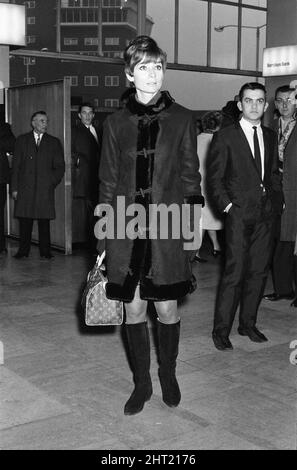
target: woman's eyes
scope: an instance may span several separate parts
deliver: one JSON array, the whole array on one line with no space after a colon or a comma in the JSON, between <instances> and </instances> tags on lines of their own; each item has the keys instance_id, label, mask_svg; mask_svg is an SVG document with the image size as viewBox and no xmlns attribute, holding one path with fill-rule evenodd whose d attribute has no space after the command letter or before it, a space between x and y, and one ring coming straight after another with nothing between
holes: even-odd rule
<instances>
[{"instance_id":1,"label":"woman's eyes","mask_svg":"<svg viewBox=\"0 0 297 470\"><path fill-rule=\"evenodd\" d=\"M139 70L144 71L148 70L148 67L145 65L141 65L139 68ZM156 65L154 68L159 71L162 70L162 65Z\"/></svg>"}]
</instances>

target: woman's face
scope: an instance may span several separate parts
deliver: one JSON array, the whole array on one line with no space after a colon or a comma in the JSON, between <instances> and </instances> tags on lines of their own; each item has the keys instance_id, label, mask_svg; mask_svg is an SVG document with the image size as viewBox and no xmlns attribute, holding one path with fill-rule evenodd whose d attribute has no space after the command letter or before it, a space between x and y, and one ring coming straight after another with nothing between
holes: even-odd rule
<instances>
[{"instance_id":1,"label":"woman's face","mask_svg":"<svg viewBox=\"0 0 297 470\"><path fill-rule=\"evenodd\" d=\"M140 101L146 103L150 101L159 91L161 89L164 77L164 73L162 64L160 60L155 61L153 60L149 61L144 57L141 62L136 65L134 69L133 75L126 74L129 81L134 83L136 89L137 95Z\"/></svg>"}]
</instances>

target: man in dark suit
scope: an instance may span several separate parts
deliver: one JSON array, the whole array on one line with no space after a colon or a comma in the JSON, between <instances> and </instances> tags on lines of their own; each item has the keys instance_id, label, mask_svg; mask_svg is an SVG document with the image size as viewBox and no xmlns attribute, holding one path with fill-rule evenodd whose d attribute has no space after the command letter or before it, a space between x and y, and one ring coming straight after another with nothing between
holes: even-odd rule
<instances>
[{"instance_id":1,"label":"man in dark suit","mask_svg":"<svg viewBox=\"0 0 297 470\"><path fill-rule=\"evenodd\" d=\"M283 188L285 200L285 209L277 224L277 242L274 254L272 268L274 291L273 293L265 295L264 299L271 301L277 301L283 299L293 299L297 294L297 265L296 248L297 226L297 145L296 94L296 90L287 85L284 86L278 87L275 93L275 105L280 116L277 122L276 128L278 135L279 165L280 172L283 176ZM297 297L291 304L297 308Z\"/></svg>"},{"instance_id":2,"label":"man in dark suit","mask_svg":"<svg viewBox=\"0 0 297 470\"><path fill-rule=\"evenodd\" d=\"M268 341L266 337L256 327L257 313L267 278L273 243L273 228L277 214L281 213L283 204L282 186L277 163L277 136L272 130L261 125L261 119L267 107L265 87L259 83L246 83L240 90L238 106L243 115L240 121L218 131L214 136L210 149L209 165L208 172L210 191L219 210L226 213L225 226L225 240L226 244L225 265L218 293L214 319L213 340L217 349L222 350L233 349L229 336L237 308L240 303L238 333L256 342Z\"/></svg>"},{"instance_id":3,"label":"man in dark suit","mask_svg":"<svg viewBox=\"0 0 297 470\"><path fill-rule=\"evenodd\" d=\"M9 183L10 175L9 163L8 160L7 153L10 153L14 151L15 138L11 130L10 125L4 122L0 122L0 255L7 253L4 230L4 212L6 201L7 189L7 184Z\"/></svg>"},{"instance_id":4,"label":"man in dark suit","mask_svg":"<svg viewBox=\"0 0 297 470\"><path fill-rule=\"evenodd\" d=\"M94 227L95 223L94 210L98 202L98 188L99 186L98 173L101 145L101 130L93 125L93 120L95 116L93 106L89 103L84 103L80 105L78 114L80 121L76 127L72 129L72 138L73 186L73 196L74 202L73 206L74 214L74 220L77 216L81 221L83 217L78 215L80 211L86 214L86 237L89 249L95 251L97 241L94 235Z\"/></svg>"},{"instance_id":5,"label":"man in dark suit","mask_svg":"<svg viewBox=\"0 0 297 470\"><path fill-rule=\"evenodd\" d=\"M37 111L32 115L31 122L33 131L18 137L16 141L15 151L13 163L11 189L12 191L12 196L15 200L15 217L19 218L20 236L19 251L13 256L18 259L28 257L30 249L31 237L34 218L38 221L39 242L40 258L51 259L53 256L50 251L50 220L55 218L54 194L55 188L63 178L65 166L62 147L59 139L46 133L48 122L47 114L43 111Z\"/></svg>"}]
</instances>

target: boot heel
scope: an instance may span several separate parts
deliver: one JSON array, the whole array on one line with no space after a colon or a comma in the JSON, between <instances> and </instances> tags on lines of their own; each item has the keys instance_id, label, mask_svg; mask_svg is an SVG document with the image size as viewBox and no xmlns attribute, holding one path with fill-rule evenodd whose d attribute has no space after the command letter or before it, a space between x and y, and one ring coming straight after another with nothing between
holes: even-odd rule
<instances>
[{"instance_id":1,"label":"boot heel","mask_svg":"<svg viewBox=\"0 0 297 470\"><path fill-rule=\"evenodd\" d=\"M133 415L138 413L141 412L144 406L145 402L149 401L152 395L152 384L144 384L142 385L136 385L134 390L131 395L129 399L126 403L124 409L124 414L127 415Z\"/></svg>"},{"instance_id":2,"label":"boot heel","mask_svg":"<svg viewBox=\"0 0 297 470\"><path fill-rule=\"evenodd\" d=\"M181 395L178 383L175 375L164 377L163 375L163 377L159 374L160 383L162 392L162 397L163 401L167 406L172 407L177 407L179 404L181 399Z\"/></svg>"}]
</instances>

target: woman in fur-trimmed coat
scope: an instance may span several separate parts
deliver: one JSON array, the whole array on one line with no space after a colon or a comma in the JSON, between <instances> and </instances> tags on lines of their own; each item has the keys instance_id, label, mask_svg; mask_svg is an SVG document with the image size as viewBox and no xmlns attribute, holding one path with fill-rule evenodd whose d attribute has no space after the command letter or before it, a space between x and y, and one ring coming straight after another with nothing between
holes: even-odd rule
<instances>
[{"instance_id":1,"label":"woman in fur-trimmed coat","mask_svg":"<svg viewBox=\"0 0 297 470\"><path fill-rule=\"evenodd\" d=\"M176 103L167 92L160 92L166 65L166 55L151 37L141 36L130 42L124 53L127 79L135 85L135 92L131 93L124 108L107 118L104 129L100 171L100 204L110 204L113 210L114 238L106 239L107 297L125 301L127 336L134 374L135 388L125 407L125 415L138 413L152 394L152 386L149 372L150 360L149 338L146 320L147 301L153 299L158 316L158 329L160 360L159 373L164 402L169 406L177 406L181 397L175 374L175 370L179 339L180 321L177 311L177 299L194 290L189 251L184 250L184 239L180 236L174 239L170 216L168 237L161 239L160 232L164 227L158 226L154 237L149 229L149 208L151 204L177 205L181 215L183 203L194 204L202 203L196 146L196 136L194 120L190 111ZM140 208L145 210L145 220L139 218L133 210L124 218L127 208L133 204L138 204ZM134 240L126 234L126 229L136 216L138 223L135 228L139 233ZM106 219L112 220L109 212ZM165 223L162 215L160 224Z\"/></svg>"}]
</instances>

